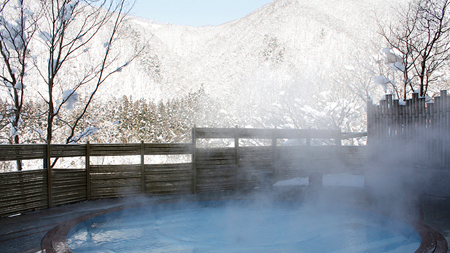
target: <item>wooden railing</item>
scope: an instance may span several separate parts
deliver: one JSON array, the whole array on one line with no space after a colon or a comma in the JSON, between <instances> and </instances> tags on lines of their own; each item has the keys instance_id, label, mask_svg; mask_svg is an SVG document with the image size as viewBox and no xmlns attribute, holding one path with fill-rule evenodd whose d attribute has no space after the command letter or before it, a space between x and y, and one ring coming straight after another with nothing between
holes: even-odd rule
<instances>
[{"instance_id":1,"label":"wooden railing","mask_svg":"<svg viewBox=\"0 0 450 253\"><path fill-rule=\"evenodd\" d=\"M15 160L41 159L50 164L51 159L63 157L85 157L85 169L67 169L53 168L25 171L0 173L0 216L6 216L18 213L86 200L139 195L154 195L179 194L231 190L242 190L261 186L262 180L270 179L270 183L279 180L302 176L320 175L324 173L350 172L360 174L364 158L362 147L341 146L341 131L319 130L244 129L236 128L227 129L207 128L194 128L192 132L193 139L191 143L177 144L151 144L147 143L129 144L93 144L61 145L57 144L15 145L0 145L0 161ZM91 158L97 156L140 156L140 163L113 165L92 164ZM145 164L145 157L151 155L186 155L192 157L190 162L170 164ZM230 147L203 147L198 145L201 140L213 138L232 139L234 145ZM246 145L239 144L244 140L268 140L269 144L260 146L252 142ZM288 139L300 140L293 147L282 144ZM327 145L314 146L318 139L326 140Z\"/></svg>"}]
</instances>

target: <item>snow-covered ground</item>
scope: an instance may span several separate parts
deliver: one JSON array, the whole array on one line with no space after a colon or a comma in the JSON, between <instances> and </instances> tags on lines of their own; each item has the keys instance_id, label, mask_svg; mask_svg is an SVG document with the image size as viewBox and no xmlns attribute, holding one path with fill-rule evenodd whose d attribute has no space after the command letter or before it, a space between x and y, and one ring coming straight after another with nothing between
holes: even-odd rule
<instances>
[{"instance_id":1,"label":"snow-covered ground","mask_svg":"<svg viewBox=\"0 0 450 253\"><path fill-rule=\"evenodd\" d=\"M322 182L324 186L344 186L357 187L364 188L364 175L354 175L346 173L342 173L340 174L327 174L323 175ZM302 178L298 177L295 178L276 182L274 185L278 187L285 186L305 186L309 185L309 178L307 177Z\"/></svg>"}]
</instances>

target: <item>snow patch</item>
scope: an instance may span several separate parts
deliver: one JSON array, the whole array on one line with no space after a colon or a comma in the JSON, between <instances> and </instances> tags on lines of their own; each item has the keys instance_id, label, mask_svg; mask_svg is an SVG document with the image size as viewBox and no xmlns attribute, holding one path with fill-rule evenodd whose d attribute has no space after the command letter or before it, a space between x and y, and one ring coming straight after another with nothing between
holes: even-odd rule
<instances>
[{"instance_id":1,"label":"snow patch","mask_svg":"<svg viewBox=\"0 0 450 253\"><path fill-rule=\"evenodd\" d=\"M342 173L340 174L324 174L322 180L323 186L340 186L357 187L364 188L364 175L354 175L346 173ZM309 186L309 178L307 177L300 178L299 176L295 178L276 182L273 186Z\"/></svg>"},{"instance_id":2,"label":"snow patch","mask_svg":"<svg viewBox=\"0 0 450 253\"><path fill-rule=\"evenodd\" d=\"M73 106L78 100L78 94L75 90L71 89L70 89L63 91L63 103L67 104L66 105L66 109L71 110L75 109L73 107Z\"/></svg>"}]
</instances>

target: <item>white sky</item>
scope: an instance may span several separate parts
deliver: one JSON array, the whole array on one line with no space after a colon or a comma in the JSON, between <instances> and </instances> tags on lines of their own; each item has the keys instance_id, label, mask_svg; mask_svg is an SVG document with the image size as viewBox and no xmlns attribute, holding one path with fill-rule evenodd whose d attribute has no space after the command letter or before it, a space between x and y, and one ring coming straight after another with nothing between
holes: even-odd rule
<instances>
[{"instance_id":1,"label":"white sky","mask_svg":"<svg viewBox=\"0 0 450 253\"><path fill-rule=\"evenodd\" d=\"M137 0L135 5L130 14L146 18L155 20L159 22L180 25L200 26L209 25L217 25L243 17L268 3L275 1L273 0Z\"/></svg>"}]
</instances>

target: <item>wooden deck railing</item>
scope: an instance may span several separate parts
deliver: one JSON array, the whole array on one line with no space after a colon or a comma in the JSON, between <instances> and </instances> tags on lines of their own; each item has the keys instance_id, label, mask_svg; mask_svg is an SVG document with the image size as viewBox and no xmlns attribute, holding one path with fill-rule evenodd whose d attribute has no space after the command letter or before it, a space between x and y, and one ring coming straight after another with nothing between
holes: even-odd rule
<instances>
[{"instance_id":1,"label":"wooden deck railing","mask_svg":"<svg viewBox=\"0 0 450 253\"><path fill-rule=\"evenodd\" d=\"M225 129L209 128L194 128L192 132L193 139L191 143L175 144L152 144L148 143L128 144L92 144L62 145L58 144L14 145L0 145L0 161L15 160L40 159L48 161L53 158L66 157L85 157L85 169L69 169L53 168L25 171L0 173L0 216L6 216L18 213L86 200L139 195L159 195L246 189L258 186L261 182L263 175L273 181L314 174L345 172L360 173L364 159L362 147L341 146L341 131L319 130L242 129L238 128ZM140 156L140 163L113 165L94 164L90 158L98 156ZM184 155L191 156L191 162L169 164L145 164L145 157L151 155ZM213 138L233 139L234 143L233 147L219 147L213 148L196 146L200 139L210 139ZM254 139L269 140L270 145L262 146L240 145L241 139ZM288 139L299 139L303 145L287 146L281 143ZM327 139L327 146L314 146L315 139Z\"/></svg>"}]
</instances>

